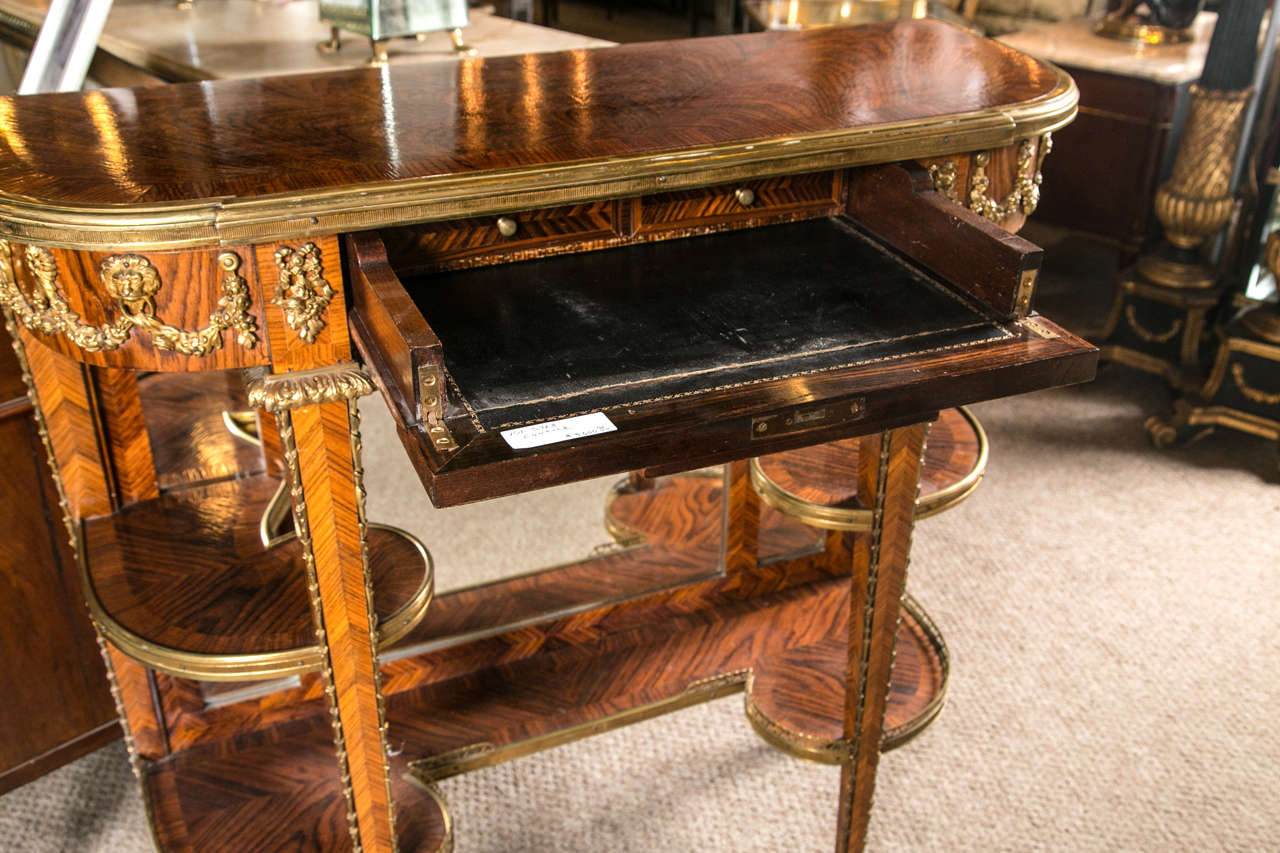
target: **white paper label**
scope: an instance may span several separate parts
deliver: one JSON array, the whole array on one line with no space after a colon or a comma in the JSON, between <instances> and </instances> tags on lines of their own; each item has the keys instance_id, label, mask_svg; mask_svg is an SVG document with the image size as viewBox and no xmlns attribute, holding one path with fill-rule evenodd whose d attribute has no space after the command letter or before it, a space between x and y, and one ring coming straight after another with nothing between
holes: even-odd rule
<instances>
[{"instance_id":1,"label":"white paper label","mask_svg":"<svg viewBox=\"0 0 1280 853\"><path fill-rule=\"evenodd\" d=\"M616 431L616 427L602 411L594 413L502 431L500 434L512 449L520 450Z\"/></svg>"}]
</instances>

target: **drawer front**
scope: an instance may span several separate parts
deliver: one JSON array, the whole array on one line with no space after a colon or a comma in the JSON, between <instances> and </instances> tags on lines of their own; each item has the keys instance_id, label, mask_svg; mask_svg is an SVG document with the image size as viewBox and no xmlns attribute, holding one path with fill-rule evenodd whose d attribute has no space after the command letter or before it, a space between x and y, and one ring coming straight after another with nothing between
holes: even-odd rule
<instances>
[{"instance_id":1,"label":"drawer front","mask_svg":"<svg viewBox=\"0 0 1280 853\"><path fill-rule=\"evenodd\" d=\"M798 175L767 178L645 196L635 200L633 214L636 233L733 222L750 219L786 218L787 214L829 215L837 212L842 198L842 172L818 172Z\"/></svg>"},{"instance_id":2,"label":"drawer front","mask_svg":"<svg viewBox=\"0 0 1280 853\"><path fill-rule=\"evenodd\" d=\"M416 269L481 262L487 258L506 260L515 254L537 253L540 248L584 241L606 239L615 236L617 202L606 200L597 202L515 212L498 216L488 216L421 224L409 227L386 229L380 232L394 266L399 269Z\"/></svg>"}]
</instances>

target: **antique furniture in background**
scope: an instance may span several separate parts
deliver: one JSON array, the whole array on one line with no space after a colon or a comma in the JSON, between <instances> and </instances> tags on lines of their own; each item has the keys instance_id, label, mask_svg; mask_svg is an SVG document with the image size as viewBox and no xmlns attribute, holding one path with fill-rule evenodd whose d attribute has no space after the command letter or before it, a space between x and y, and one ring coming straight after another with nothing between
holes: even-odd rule
<instances>
[{"instance_id":1,"label":"antique furniture in background","mask_svg":"<svg viewBox=\"0 0 1280 853\"><path fill-rule=\"evenodd\" d=\"M1185 44L1145 47L1095 36L1089 19L1077 18L1000 36L1001 42L1059 65L1072 76L1081 90L1078 119L1054 137L1058 154L1045 164L1044 179L1048 192L1037 213L1038 221L1069 228L1119 246L1123 252L1122 263L1132 262L1151 231L1155 190L1170 161L1170 139L1186 107L1188 85L1199 77L1216 16L1203 13L1194 26L1195 39Z\"/></svg>"},{"instance_id":2,"label":"antique furniture in background","mask_svg":"<svg viewBox=\"0 0 1280 853\"><path fill-rule=\"evenodd\" d=\"M1075 87L1057 70L936 21L914 22L312 75L0 100L0 292L61 484L90 609L102 637L133 762L162 849L275 850L299 840L321 849L440 850L452 843L447 811L431 780L749 687L757 726L812 713L841 725L830 756L842 766L837 848L863 847L879 752L935 712L940 670L927 626L901 605L925 434L940 409L1090 378L1097 352L1030 309L1041 252L949 197L948 186L1014 229L1038 195L1033 168L1075 108ZM634 469L657 484L616 498L613 519L646 537L643 545L431 600L432 563L424 550L365 519L356 397L380 389L429 496L441 507ZM246 380L263 450L229 476L165 479L153 373ZM765 506L751 486L749 458L860 436L856 493L871 529L823 534ZM802 686L826 675L805 648L833 644L844 690L818 697ZM649 495L683 489L678 512L649 511ZM663 476L723 463L719 477Z\"/></svg>"},{"instance_id":3,"label":"antique furniture in background","mask_svg":"<svg viewBox=\"0 0 1280 853\"><path fill-rule=\"evenodd\" d=\"M1202 76L1192 88L1190 104L1170 177L1157 190L1154 208L1163 230L1163 240L1120 274L1111 311L1100 337L1102 357L1161 376L1177 391L1191 391L1202 385L1207 335L1227 286L1218 257L1214 256L1213 238L1237 215L1237 177L1242 146L1247 146L1246 118L1254 96L1255 62L1260 24L1267 5L1263 0L1242 0L1225 8L1215 28Z\"/></svg>"},{"instance_id":4,"label":"antique furniture in background","mask_svg":"<svg viewBox=\"0 0 1280 853\"><path fill-rule=\"evenodd\" d=\"M1219 306L1225 319L1215 324L1213 342L1204 384L1175 401L1171 414L1149 418L1144 425L1154 445L1163 448L1182 445L1206 436L1221 426L1280 442L1280 384L1277 380L1277 366L1280 362L1280 314L1277 310L1275 282L1280 269L1280 231L1270 230L1261 248L1256 270L1271 279L1269 291L1254 298L1245 290ZM1269 186L1265 206L1270 215L1261 217L1264 234L1277 224L1274 183ZM1251 257L1257 244L1245 239L1240 254Z\"/></svg>"}]
</instances>

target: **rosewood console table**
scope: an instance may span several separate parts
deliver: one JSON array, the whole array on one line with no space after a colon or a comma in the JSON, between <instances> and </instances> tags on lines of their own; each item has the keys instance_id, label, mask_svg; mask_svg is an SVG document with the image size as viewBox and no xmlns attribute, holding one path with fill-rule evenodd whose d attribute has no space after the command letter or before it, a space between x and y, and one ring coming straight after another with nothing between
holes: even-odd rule
<instances>
[{"instance_id":1,"label":"rosewood console table","mask_svg":"<svg viewBox=\"0 0 1280 853\"><path fill-rule=\"evenodd\" d=\"M1077 93L1056 69L936 21L912 22L314 75L0 99L0 293L55 469L83 581L159 846L164 850L445 850L452 828L432 780L746 688L757 727L815 716L841 724L822 752L841 767L837 849L862 847L879 751L930 711L927 666L905 666L928 632L901 602L927 425L942 408L1091 378L1096 351L1030 309L1040 250L953 201L960 190L1005 215L1031 207L1048 133L1072 119ZM659 479L687 496L649 513L642 489L610 509L643 543L578 563L431 600L431 559L420 544L365 519L356 397L380 390L432 500L441 507L627 470L653 477L724 464L723 476ZM243 372L267 468L192 482L160 478L156 412L145 387L160 373ZM819 534L760 504L747 459L860 435L856 491L870 529ZM837 642L847 649L835 674L816 669L803 648ZM808 682L834 677L846 689L823 694L835 707L810 708Z\"/></svg>"}]
</instances>

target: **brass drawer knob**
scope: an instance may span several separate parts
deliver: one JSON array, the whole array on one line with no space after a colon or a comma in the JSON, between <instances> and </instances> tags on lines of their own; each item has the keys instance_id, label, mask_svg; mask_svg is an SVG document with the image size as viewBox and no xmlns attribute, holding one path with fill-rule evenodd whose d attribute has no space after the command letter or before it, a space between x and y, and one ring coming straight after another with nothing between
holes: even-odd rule
<instances>
[{"instance_id":1,"label":"brass drawer knob","mask_svg":"<svg viewBox=\"0 0 1280 853\"><path fill-rule=\"evenodd\" d=\"M511 237L515 235L518 229L518 224L515 219L507 216L502 216L497 219L497 227L500 234L504 237Z\"/></svg>"},{"instance_id":2,"label":"brass drawer knob","mask_svg":"<svg viewBox=\"0 0 1280 853\"><path fill-rule=\"evenodd\" d=\"M734 195L738 202L745 207L749 207L753 205L756 199L755 193L752 189L743 187L736 189Z\"/></svg>"}]
</instances>

